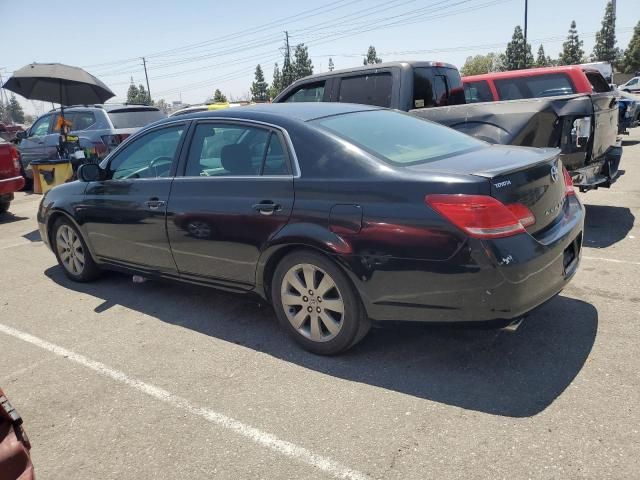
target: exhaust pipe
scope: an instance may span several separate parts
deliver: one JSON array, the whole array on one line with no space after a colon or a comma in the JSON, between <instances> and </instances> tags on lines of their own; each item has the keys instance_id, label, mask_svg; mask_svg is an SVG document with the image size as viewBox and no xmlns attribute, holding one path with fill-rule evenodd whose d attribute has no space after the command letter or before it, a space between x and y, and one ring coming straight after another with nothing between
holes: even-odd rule
<instances>
[{"instance_id":1,"label":"exhaust pipe","mask_svg":"<svg viewBox=\"0 0 640 480\"><path fill-rule=\"evenodd\" d=\"M502 330L508 332L516 332L525 319L527 317L523 316L517 318L512 321L506 326L501 329Z\"/></svg>"}]
</instances>

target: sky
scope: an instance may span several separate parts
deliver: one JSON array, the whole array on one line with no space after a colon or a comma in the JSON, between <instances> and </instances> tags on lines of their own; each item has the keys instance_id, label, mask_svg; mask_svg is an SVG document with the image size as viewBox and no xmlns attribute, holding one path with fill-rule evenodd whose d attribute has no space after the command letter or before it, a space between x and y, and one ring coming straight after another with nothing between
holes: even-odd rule
<instances>
[{"instance_id":1,"label":"sky","mask_svg":"<svg viewBox=\"0 0 640 480\"><path fill-rule=\"evenodd\" d=\"M110 101L123 102L132 77L136 84L146 83L141 57L146 57L152 98L195 104L203 102L218 88L230 98L247 96L257 63L262 65L267 82L271 81L274 61L282 63L284 32L288 30L290 45L306 43L316 73L327 70L330 56L337 69L360 65L369 45L374 45L382 60L440 60L462 67L467 56L503 50L511 38L515 25L524 25L524 0L319 0L312 2L277 0L240 0L228 1L184 0L180 2L160 0L103 0L99 3L85 0L67 0L60 2L34 0L24 3L13 0L0 0L0 20L3 43L0 55L0 73L5 81L13 71L31 62L58 62L82 67L105 82L118 96ZM607 0L528 0L528 38L535 56L541 42L547 54L557 58L572 20L576 21L586 54L591 53ZM619 47L627 48L635 24L640 20L638 0L617 0L616 33ZM39 114L52 106L19 98L27 113Z\"/></svg>"}]
</instances>

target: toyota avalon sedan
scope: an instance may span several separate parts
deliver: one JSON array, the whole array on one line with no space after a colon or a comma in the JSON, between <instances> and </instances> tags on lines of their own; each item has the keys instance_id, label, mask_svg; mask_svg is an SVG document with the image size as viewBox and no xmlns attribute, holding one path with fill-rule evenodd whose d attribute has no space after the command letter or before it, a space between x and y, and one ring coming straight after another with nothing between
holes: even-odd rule
<instances>
[{"instance_id":1,"label":"toyota avalon sedan","mask_svg":"<svg viewBox=\"0 0 640 480\"><path fill-rule=\"evenodd\" d=\"M41 234L69 278L83 283L94 279L106 268L152 277L160 277L259 295L271 303L281 324L304 348L321 355L345 351L365 336L372 321L489 322L508 325L560 292L575 273L581 254L584 211L555 150L490 145L450 129L403 113L367 106L332 103L265 105L187 115L158 121L129 138L99 165L83 165L78 172L79 181L53 188L42 200L37 218Z\"/></svg>"}]
</instances>

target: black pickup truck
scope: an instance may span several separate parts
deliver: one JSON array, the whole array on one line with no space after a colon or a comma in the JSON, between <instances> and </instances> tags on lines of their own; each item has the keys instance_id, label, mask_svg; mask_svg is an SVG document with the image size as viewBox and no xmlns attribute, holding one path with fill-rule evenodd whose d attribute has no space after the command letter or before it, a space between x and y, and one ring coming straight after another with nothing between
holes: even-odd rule
<instances>
[{"instance_id":1,"label":"black pickup truck","mask_svg":"<svg viewBox=\"0 0 640 480\"><path fill-rule=\"evenodd\" d=\"M616 92L592 94L574 94L542 98L466 104L464 91L459 72L453 65L439 62L391 62L317 74L296 81L275 98L273 102L343 102L365 104L397 109L447 126L492 143L538 147L553 147L561 149L561 159L571 174L575 184L582 191L600 187L609 187L617 179L622 150L618 137L618 110Z\"/></svg>"}]
</instances>

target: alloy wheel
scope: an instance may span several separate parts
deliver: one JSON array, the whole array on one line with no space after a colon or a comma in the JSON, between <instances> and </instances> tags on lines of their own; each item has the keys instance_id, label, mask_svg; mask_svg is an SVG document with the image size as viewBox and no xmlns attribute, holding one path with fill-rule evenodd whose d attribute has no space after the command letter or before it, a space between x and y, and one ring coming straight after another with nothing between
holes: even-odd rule
<instances>
[{"instance_id":1,"label":"alloy wheel","mask_svg":"<svg viewBox=\"0 0 640 480\"><path fill-rule=\"evenodd\" d=\"M335 282L328 273L312 264L298 264L289 269L282 280L281 291L281 299L284 311L290 323L299 333L315 342L325 342L331 340L337 336L344 324L345 307L343 298Z\"/></svg>"},{"instance_id":2,"label":"alloy wheel","mask_svg":"<svg viewBox=\"0 0 640 480\"><path fill-rule=\"evenodd\" d=\"M85 266L85 254L81 240L75 231L70 226L62 224L58 229L56 233L56 247L61 262L64 268L73 275L81 275Z\"/></svg>"}]
</instances>

